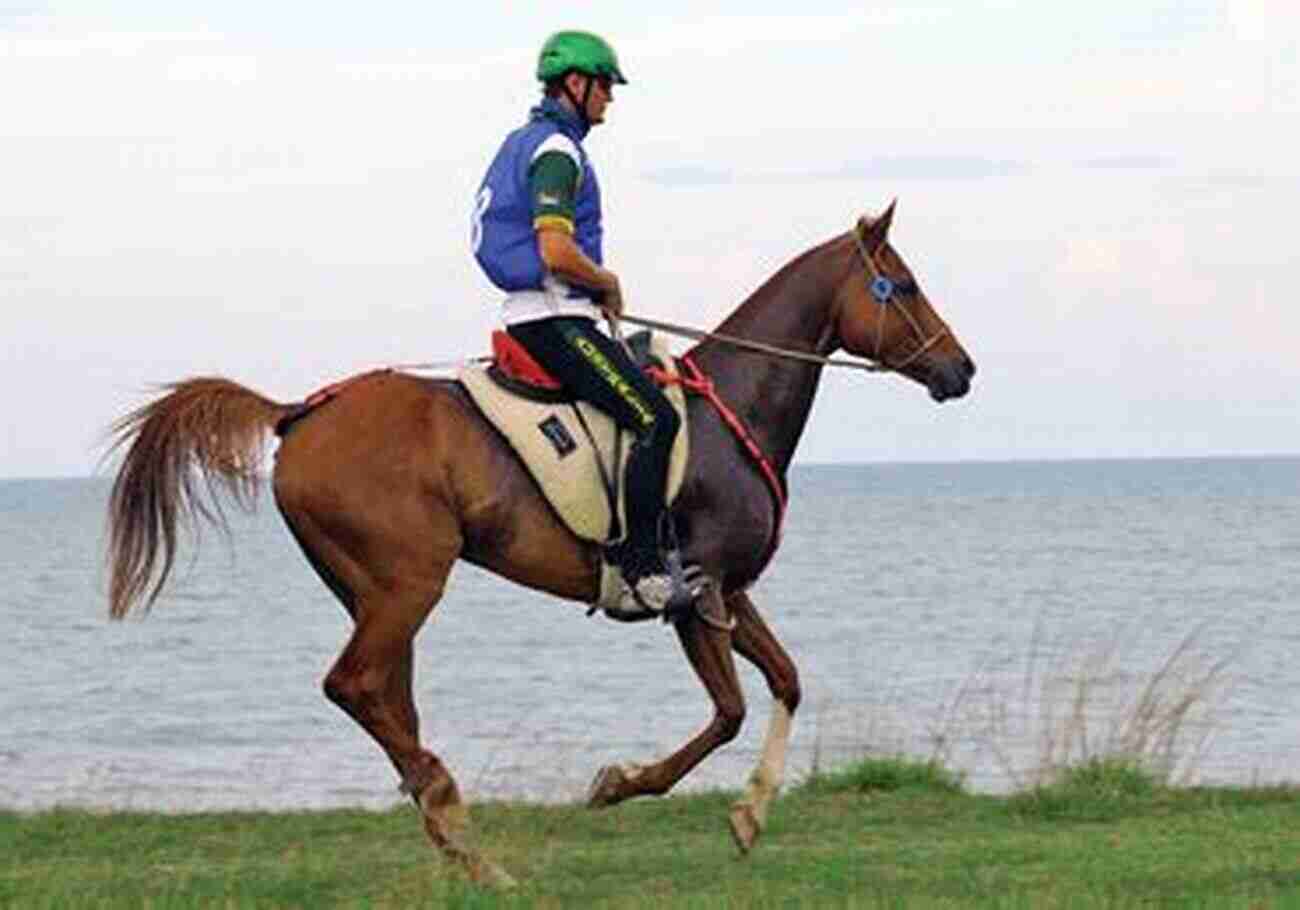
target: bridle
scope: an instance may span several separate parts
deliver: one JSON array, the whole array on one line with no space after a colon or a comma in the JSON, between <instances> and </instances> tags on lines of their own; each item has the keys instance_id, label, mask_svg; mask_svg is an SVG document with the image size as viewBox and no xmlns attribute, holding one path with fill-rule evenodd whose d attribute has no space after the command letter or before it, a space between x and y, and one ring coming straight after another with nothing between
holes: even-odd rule
<instances>
[{"instance_id":1,"label":"bridle","mask_svg":"<svg viewBox=\"0 0 1300 910\"><path fill-rule=\"evenodd\" d=\"M876 324L876 345L871 358L884 369L900 372L921 357L950 332L945 324L928 338L914 314L897 299L899 295L908 296L918 294L919 288L911 277L900 282L888 277L867 247L864 236L866 221L862 219L855 224L853 235L862 263L869 292L878 305L878 316ZM917 344L914 350L900 361L891 363L884 358L882 349L885 333L885 321L890 312L899 312L910 326Z\"/></svg>"}]
</instances>

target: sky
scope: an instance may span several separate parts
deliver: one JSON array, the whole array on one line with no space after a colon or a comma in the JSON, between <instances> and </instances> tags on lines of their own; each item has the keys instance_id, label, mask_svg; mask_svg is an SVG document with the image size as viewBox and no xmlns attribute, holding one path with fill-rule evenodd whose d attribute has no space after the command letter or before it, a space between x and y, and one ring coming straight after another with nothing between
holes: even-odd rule
<instances>
[{"instance_id":1,"label":"sky","mask_svg":"<svg viewBox=\"0 0 1300 910\"><path fill-rule=\"evenodd\" d=\"M498 320L497 294L476 269L468 249L471 202L488 159L538 96L532 73L539 44L557 28L595 29L615 44L629 81L587 143L604 192L607 264L622 276L629 313L711 328L784 263L898 198L892 241L980 367L971 395L939 406L902 378L828 370L797 460L825 462L1177 456L1300 453L1300 262L1295 229L1300 201L1300 7L1291 0L896 3L550 3L527 8L488 0L455 8L420 2L0 1L0 477L84 476L100 469L104 427L168 380L220 373L280 400L299 400L321 385L374 366L481 355Z\"/></svg>"}]
</instances>

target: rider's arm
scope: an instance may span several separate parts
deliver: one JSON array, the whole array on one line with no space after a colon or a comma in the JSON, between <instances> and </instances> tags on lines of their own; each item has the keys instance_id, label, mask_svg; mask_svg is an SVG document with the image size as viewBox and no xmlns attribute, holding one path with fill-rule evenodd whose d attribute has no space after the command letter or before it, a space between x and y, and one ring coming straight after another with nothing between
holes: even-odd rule
<instances>
[{"instance_id":1,"label":"rider's arm","mask_svg":"<svg viewBox=\"0 0 1300 910\"><path fill-rule=\"evenodd\" d=\"M605 296L604 305L612 309L621 307L618 278L614 273L591 260L574 241L574 205L581 173L575 160L565 152L547 151L535 160L529 170L530 191L539 253L548 270L566 280L600 292Z\"/></svg>"},{"instance_id":2,"label":"rider's arm","mask_svg":"<svg viewBox=\"0 0 1300 910\"><path fill-rule=\"evenodd\" d=\"M537 230L540 255L549 270L574 283L614 296L618 295L619 283L614 273L598 265L585 255L569 233L558 227L542 227Z\"/></svg>"}]
</instances>

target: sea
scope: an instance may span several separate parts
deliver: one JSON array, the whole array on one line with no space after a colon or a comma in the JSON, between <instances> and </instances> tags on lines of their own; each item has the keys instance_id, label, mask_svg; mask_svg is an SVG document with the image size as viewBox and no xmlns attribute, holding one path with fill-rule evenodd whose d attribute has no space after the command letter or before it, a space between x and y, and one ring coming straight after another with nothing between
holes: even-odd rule
<instances>
[{"instance_id":1,"label":"sea","mask_svg":"<svg viewBox=\"0 0 1300 910\"><path fill-rule=\"evenodd\" d=\"M1253 784L1295 781L1300 764L1300 457L929 464L796 465L784 542L752 597L799 667L804 697L796 718L786 774L790 784L865 756L905 756L944 762L974 791L1006 792L1038 783L1062 765L1120 752L1139 753L1177 784ZM174 581L149 615L117 623L107 619L104 516L110 480L0 480L0 809L37 810L58 806L174 811L250 808L385 807L400 801L395 772L370 738L322 695L320 683L349 634L350 620L302 559L268 496L252 515L233 511L230 537L212 531L183 549ZM654 760L681 746L711 719L710 704L669 626L588 618L582 607L518 587L468 565L456 567L444 598L417 639L416 692L423 742L449 765L469 799L580 800L594 772L605 763ZM771 701L760 673L740 663L749 712L742 734L686 777L679 790L740 788L757 759Z\"/></svg>"}]
</instances>

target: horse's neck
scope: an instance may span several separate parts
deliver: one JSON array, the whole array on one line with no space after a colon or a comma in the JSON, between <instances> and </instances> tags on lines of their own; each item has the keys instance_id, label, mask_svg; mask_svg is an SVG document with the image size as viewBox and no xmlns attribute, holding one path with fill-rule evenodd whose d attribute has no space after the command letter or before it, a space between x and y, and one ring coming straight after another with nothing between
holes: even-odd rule
<instances>
[{"instance_id":1,"label":"horse's neck","mask_svg":"<svg viewBox=\"0 0 1300 910\"><path fill-rule=\"evenodd\" d=\"M788 468L806 423L821 375L820 365L743 350L723 342L709 341L698 346L693 356L713 380L722 399L750 426L764 452L782 474ZM804 254L781 270L755 293L717 329L721 333L810 354L828 355L834 343L832 316L836 269L826 267L828 258L834 255L834 241Z\"/></svg>"}]
</instances>

